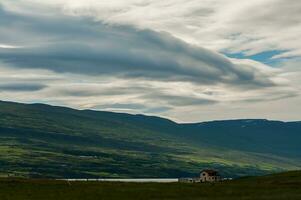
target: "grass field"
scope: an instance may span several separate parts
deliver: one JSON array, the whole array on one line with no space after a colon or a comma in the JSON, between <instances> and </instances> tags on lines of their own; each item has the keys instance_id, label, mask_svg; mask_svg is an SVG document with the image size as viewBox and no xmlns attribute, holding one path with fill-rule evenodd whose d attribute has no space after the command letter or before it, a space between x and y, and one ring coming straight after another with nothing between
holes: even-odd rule
<instances>
[{"instance_id":1,"label":"grass field","mask_svg":"<svg viewBox=\"0 0 301 200\"><path fill-rule=\"evenodd\" d=\"M301 200L301 171L297 172L290 172L279 174L260 177L256 177L244 178L237 180L211 184L168 183L120 183L98 182L73 182L69 183L65 181L42 180L10 179L0 179L0 199L3 200L102 200L129 199L129 200L170 199L195 200L193 199L208 200L214 199L217 200L246 200L250 199L259 200L285 200Z\"/></svg>"}]
</instances>

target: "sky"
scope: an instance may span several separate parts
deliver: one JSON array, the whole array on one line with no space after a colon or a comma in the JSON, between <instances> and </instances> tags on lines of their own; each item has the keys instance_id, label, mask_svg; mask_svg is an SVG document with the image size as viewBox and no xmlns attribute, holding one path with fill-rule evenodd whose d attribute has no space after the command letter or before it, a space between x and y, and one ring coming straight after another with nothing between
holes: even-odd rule
<instances>
[{"instance_id":1,"label":"sky","mask_svg":"<svg viewBox=\"0 0 301 200\"><path fill-rule=\"evenodd\" d=\"M301 2L294 0L254 0L250 1L230 0L114 0L107 1L86 0L0 0L0 100L28 103L44 103L53 105L66 106L78 109L89 109L161 116L180 122L194 122L225 119L254 118L289 121L301 120Z\"/></svg>"}]
</instances>

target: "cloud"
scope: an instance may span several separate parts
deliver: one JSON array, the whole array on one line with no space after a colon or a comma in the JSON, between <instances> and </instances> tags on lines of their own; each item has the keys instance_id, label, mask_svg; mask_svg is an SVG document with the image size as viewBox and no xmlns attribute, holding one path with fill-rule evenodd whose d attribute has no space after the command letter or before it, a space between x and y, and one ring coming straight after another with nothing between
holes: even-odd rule
<instances>
[{"instance_id":1,"label":"cloud","mask_svg":"<svg viewBox=\"0 0 301 200\"><path fill-rule=\"evenodd\" d=\"M8 63L15 67L24 68L37 68L50 70L61 73L70 73L107 76L112 75L125 78L136 78L151 79L173 81L186 81L198 83L213 84L227 84L236 85L240 87L268 87L276 85L270 78L268 74L263 73L252 66L244 66L232 63L229 59L221 55L208 50L185 43L169 34L165 33L161 33L149 30L137 30L128 26L110 26L95 22L87 18L72 18L64 15L52 17L46 17L34 18L13 13L5 14L8 12L2 9L2 20L6 20L7 28L12 28L12 31L20 33L15 41L21 41L23 47L16 49L4 48L0 49L0 58L3 62ZM38 35L38 41L34 37L28 38L23 35ZM7 36L6 31L0 30L0 36ZM20 24L26 24L26 29L22 26L15 26L16 21ZM26 41L31 41L25 46ZM42 43L39 38L43 38Z\"/></svg>"},{"instance_id":2,"label":"cloud","mask_svg":"<svg viewBox=\"0 0 301 200\"><path fill-rule=\"evenodd\" d=\"M208 99L199 97L194 97L175 95L160 93L152 93L144 96L142 97L144 98L153 101L157 101L159 104L160 102L163 103L167 102L172 106L190 106L203 105L214 104L218 102L215 100Z\"/></svg>"},{"instance_id":3,"label":"cloud","mask_svg":"<svg viewBox=\"0 0 301 200\"><path fill-rule=\"evenodd\" d=\"M128 103L121 104L118 103L114 104L106 104L92 107L89 109L104 110L119 112L123 112L139 114L140 113L156 114L160 114L166 112L167 112L172 109L171 107L163 106L148 107L148 106L142 104L138 104L132 103L134 104L126 104Z\"/></svg>"},{"instance_id":4,"label":"cloud","mask_svg":"<svg viewBox=\"0 0 301 200\"><path fill-rule=\"evenodd\" d=\"M156 0L151 1L147 0L129 0L125 1L115 0L108 1L88 0L76 0L70 1L46 0L42 1L34 0L19 0L13 1L5 0L1 2L5 8L11 11L23 14L29 14L33 16L49 16L49 13L55 13L63 12L68 15L75 16L84 16L89 17L106 24L135 26L140 29L151 29L159 32L163 31L168 33L189 43L208 48L215 51L233 53L243 53L246 55L256 54L262 52L276 50L283 50L273 58L297 57L301 55L301 43L297 33L301 32L301 2L293 0L255 0L242 3L240 0L206 0L201 3L197 0L168 0L164 1Z\"/></svg>"},{"instance_id":5,"label":"cloud","mask_svg":"<svg viewBox=\"0 0 301 200\"><path fill-rule=\"evenodd\" d=\"M27 92L38 91L43 89L47 87L46 85L40 84L36 84L20 83L12 83L10 84L0 84L0 92L5 91L23 92Z\"/></svg>"},{"instance_id":6,"label":"cloud","mask_svg":"<svg viewBox=\"0 0 301 200\"><path fill-rule=\"evenodd\" d=\"M243 52L247 55L273 50L286 50L289 52L281 54L277 57L301 56L301 43L297 33L301 31L301 5L300 1L290 0L254 0L246 2L242 2L239 0L207 0L200 2L197 0L168 0L164 1L156 0L151 1L147 0L127 0L129 1L112 0L108 2L104 1L90 0L76 0L70 1L53 2L50 4L60 5L60 7L66 14L77 16L89 16L106 23L111 24L132 25L136 27L168 32L174 36L187 42L219 51L224 50L231 52ZM52 1L44 1L49 4Z\"/></svg>"},{"instance_id":7,"label":"cloud","mask_svg":"<svg viewBox=\"0 0 301 200\"><path fill-rule=\"evenodd\" d=\"M20 48L22 47L9 45L1 44L0 43L0 48L12 49L16 48Z\"/></svg>"},{"instance_id":8,"label":"cloud","mask_svg":"<svg viewBox=\"0 0 301 200\"><path fill-rule=\"evenodd\" d=\"M296 61L293 71L283 63L274 68L253 60L229 58L215 51L200 47L205 46L215 50L240 51L246 54L279 46L276 40L272 45L266 45L264 37L258 39L252 27L257 25L252 12L249 17L241 16L242 22L235 21L241 10L249 9L263 5L260 1L251 1L257 3L239 3L233 0L229 0L229 5L224 2L223 6L217 1L204 1L202 5L197 1L182 1L178 0L168 1L116 1L104 2L88 0L61 1L57 0L51 1L21 0L0 2L0 23L5 25L0 27L0 85L3 89L0 94L1 99L14 101L47 103L83 109L98 109L133 113L156 114L181 121L194 121L227 118L257 118L270 117L280 119L297 119L299 110L293 107L300 103L299 73L298 68L300 62ZM281 107L288 107L288 112L283 111ZM293 51L282 51L287 54ZM22 90L21 85L28 87ZM239 7L231 8L234 4ZM243 30L248 30L249 34Z\"/></svg>"}]
</instances>

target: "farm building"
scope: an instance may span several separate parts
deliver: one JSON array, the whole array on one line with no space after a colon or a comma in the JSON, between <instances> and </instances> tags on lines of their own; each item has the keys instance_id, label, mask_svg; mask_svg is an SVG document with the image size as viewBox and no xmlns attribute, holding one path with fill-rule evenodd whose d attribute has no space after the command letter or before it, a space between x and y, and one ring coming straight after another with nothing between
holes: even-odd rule
<instances>
[{"instance_id":1,"label":"farm building","mask_svg":"<svg viewBox=\"0 0 301 200\"><path fill-rule=\"evenodd\" d=\"M218 172L218 171L210 169L205 169L200 172L200 176L199 177L189 178L181 178L180 177L179 182L191 183L195 183L210 182L216 182L221 181L221 177Z\"/></svg>"},{"instance_id":2,"label":"farm building","mask_svg":"<svg viewBox=\"0 0 301 200\"><path fill-rule=\"evenodd\" d=\"M200 181L203 182L213 182L220 181L221 179L220 175L219 175L218 171L209 169L205 169L207 170L202 170L200 174Z\"/></svg>"}]
</instances>

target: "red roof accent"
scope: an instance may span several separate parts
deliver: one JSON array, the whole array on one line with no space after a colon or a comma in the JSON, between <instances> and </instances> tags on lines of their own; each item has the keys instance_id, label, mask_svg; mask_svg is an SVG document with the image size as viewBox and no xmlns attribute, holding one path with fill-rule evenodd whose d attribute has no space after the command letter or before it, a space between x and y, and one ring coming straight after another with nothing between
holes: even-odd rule
<instances>
[{"instance_id":1,"label":"red roof accent","mask_svg":"<svg viewBox=\"0 0 301 200\"><path fill-rule=\"evenodd\" d=\"M219 176L218 171L210 169L204 169L206 170L202 170L201 173L205 172L208 173L209 176L218 176L218 174Z\"/></svg>"}]
</instances>

